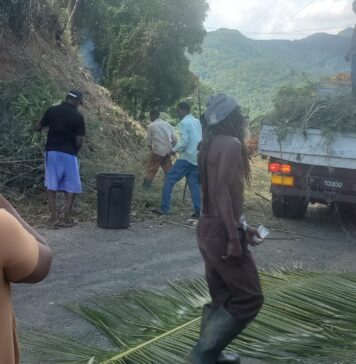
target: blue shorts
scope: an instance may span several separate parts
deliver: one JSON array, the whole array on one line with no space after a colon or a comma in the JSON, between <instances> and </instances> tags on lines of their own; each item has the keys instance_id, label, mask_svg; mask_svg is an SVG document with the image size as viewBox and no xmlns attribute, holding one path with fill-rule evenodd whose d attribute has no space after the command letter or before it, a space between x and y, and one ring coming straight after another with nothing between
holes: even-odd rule
<instances>
[{"instance_id":1,"label":"blue shorts","mask_svg":"<svg viewBox=\"0 0 356 364\"><path fill-rule=\"evenodd\" d=\"M48 190L55 191L59 191L71 193L81 193L82 191L80 176L79 171L79 167L77 157L74 155L56 151L47 151L45 158L45 185Z\"/></svg>"}]
</instances>

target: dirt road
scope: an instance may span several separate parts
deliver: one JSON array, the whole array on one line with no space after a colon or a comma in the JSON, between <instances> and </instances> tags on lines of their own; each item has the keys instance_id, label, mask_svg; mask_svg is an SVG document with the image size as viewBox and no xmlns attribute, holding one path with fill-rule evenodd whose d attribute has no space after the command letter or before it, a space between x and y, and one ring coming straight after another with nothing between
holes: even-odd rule
<instances>
[{"instance_id":1,"label":"dirt road","mask_svg":"<svg viewBox=\"0 0 356 364\"><path fill-rule=\"evenodd\" d=\"M104 230L97 228L94 224L86 223L70 229L55 230L51 231L45 230L41 231L50 241L54 254L53 266L49 277L41 284L34 286L19 285L13 288L15 308L20 328L24 330L32 327L48 329L59 332L71 332L80 337L85 336L88 330L86 324L62 308L60 304L85 302L89 301L97 294L110 295L129 288L142 287L162 287L168 279L191 278L203 274L203 264L195 244L194 230L183 226L153 221L134 224L130 229L122 231ZM297 221L287 220L283 221L272 218L268 210L261 209L250 212L250 220L256 224L261 223L271 228L272 232L265 244L254 251L259 267L265 268L275 265L292 266L296 264L309 268L319 268L345 270L355 270L356 250L353 232L345 232L340 225L337 217L331 217L328 208L310 208L306 220ZM243 362L249 364L262 363L255 360L248 359ZM32 364L29 357L23 356L23 363Z\"/></svg>"}]
</instances>

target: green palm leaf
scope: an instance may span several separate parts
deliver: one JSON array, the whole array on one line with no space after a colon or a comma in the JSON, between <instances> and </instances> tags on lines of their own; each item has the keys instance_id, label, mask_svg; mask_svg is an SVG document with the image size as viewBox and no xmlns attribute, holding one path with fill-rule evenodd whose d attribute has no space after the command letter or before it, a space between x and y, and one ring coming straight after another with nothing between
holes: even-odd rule
<instances>
[{"instance_id":1,"label":"green palm leaf","mask_svg":"<svg viewBox=\"0 0 356 364\"><path fill-rule=\"evenodd\" d=\"M89 347L71 339L40 334L33 335L29 334L24 335L23 340L27 347L41 353L42 357L54 363L86 363L90 360L102 364L169 364L184 363L184 358L196 341L199 335L201 307L210 300L204 279L192 282L173 283L165 292L157 291L134 291L112 298L99 300L95 306L76 305L67 307L90 323L111 341L113 349L109 350ZM356 273L335 273L276 270L272 272L261 272L262 283L266 298L265 305L255 321L230 347L243 355L262 359L266 362L289 361L299 362L304 358L327 358L353 364L356 353Z\"/></svg>"}]
</instances>

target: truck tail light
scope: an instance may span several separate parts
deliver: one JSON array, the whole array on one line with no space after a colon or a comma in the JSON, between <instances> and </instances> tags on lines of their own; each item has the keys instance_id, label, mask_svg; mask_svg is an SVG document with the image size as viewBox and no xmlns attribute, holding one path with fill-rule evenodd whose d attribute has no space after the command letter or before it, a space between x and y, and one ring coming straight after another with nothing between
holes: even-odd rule
<instances>
[{"instance_id":1,"label":"truck tail light","mask_svg":"<svg viewBox=\"0 0 356 364\"><path fill-rule=\"evenodd\" d=\"M279 173L280 172L280 168L281 164L277 163L270 163L269 166L269 172L275 173Z\"/></svg>"},{"instance_id":2,"label":"truck tail light","mask_svg":"<svg viewBox=\"0 0 356 364\"><path fill-rule=\"evenodd\" d=\"M289 187L293 187L294 185L295 180L293 176L286 176L278 174L273 174L272 177L271 181L272 185L284 186Z\"/></svg>"},{"instance_id":3,"label":"truck tail light","mask_svg":"<svg viewBox=\"0 0 356 364\"><path fill-rule=\"evenodd\" d=\"M282 164L281 167L280 172L284 174L291 174L292 170L292 169L291 165L287 164Z\"/></svg>"},{"instance_id":4,"label":"truck tail light","mask_svg":"<svg viewBox=\"0 0 356 364\"><path fill-rule=\"evenodd\" d=\"M269 163L269 172L273 173L290 174L291 174L292 170L292 169L291 165L287 164L275 163Z\"/></svg>"}]
</instances>

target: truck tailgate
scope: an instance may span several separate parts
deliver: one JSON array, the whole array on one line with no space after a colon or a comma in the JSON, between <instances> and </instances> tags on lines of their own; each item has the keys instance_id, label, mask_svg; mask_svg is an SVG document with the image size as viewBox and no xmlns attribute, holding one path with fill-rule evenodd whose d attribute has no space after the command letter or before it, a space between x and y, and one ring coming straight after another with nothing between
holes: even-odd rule
<instances>
[{"instance_id":1,"label":"truck tailgate","mask_svg":"<svg viewBox=\"0 0 356 364\"><path fill-rule=\"evenodd\" d=\"M267 124L262 124L259 141L259 153L269 157L279 158L287 161L312 165L339 168L356 169L356 134L341 134L336 132L332 140L325 139L320 130L316 129L297 130L288 132L285 138L280 141L275 127Z\"/></svg>"}]
</instances>

